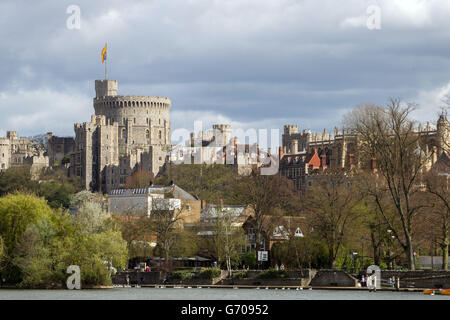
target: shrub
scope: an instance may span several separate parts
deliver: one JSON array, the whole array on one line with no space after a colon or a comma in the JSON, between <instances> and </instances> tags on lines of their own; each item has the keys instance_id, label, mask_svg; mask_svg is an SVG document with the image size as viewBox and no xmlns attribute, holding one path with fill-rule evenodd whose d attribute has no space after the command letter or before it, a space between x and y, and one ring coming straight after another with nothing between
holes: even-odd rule
<instances>
[{"instance_id":1,"label":"shrub","mask_svg":"<svg viewBox=\"0 0 450 320\"><path fill-rule=\"evenodd\" d=\"M248 266L253 269L256 268L257 264L257 260L256 253L254 250L252 250L243 255L242 256L241 258L243 262L246 266Z\"/></svg>"},{"instance_id":2,"label":"shrub","mask_svg":"<svg viewBox=\"0 0 450 320\"><path fill-rule=\"evenodd\" d=\"M212 279L220 276L221 274L221 270L218 268L206 268L202 270L201 270L199 274L199 277L202 279Z\"/></svg>"},{"instance_id":3,"label":"shrub","mask_svg":"<svg viewBox=\"0 0 450 320\"><path fill-rule=\"evenodd\" d=\"M240 271L242 272L233 273L232 278L235 279L240 279L247 278L247 271Z\"/></svg>"},{"instance_id":4,"label":"shrub","mask_svg":"<svg viewBox=\"0 0 450 320\"><path fill-rule=\"evenodd\" d=\"M191 279L195 277L195 273L191 272L190 272L187 270L180 270L172 273L171 272L170 278L174 280L182 280Z\"/></svg>"},{"instance_id":5,"label":"shrub","mask_svg":"<svg viewBox=\"0 0 450 320\"><path fill-rule=\"evenodd\" d=\"M279 270L269 269L258 274L257 277L257 278L262 279L267 279L286 278L287 276L287 274L285 270Z\"/></svg>"}]
</instances>

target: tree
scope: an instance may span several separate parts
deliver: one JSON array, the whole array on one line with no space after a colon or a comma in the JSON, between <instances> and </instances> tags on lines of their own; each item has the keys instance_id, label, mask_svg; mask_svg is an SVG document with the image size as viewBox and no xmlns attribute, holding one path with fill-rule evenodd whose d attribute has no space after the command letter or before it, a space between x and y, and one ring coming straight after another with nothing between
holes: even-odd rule
<instances>
[{"instance_id":1,"label":"tree","mask_svg":"<svg viewBox=\"0 0 450 320\"><path fill-rule=\"evenodd\" d=\"M248 177L244 177L238 182L234 188L234 200L236 203L247 204L254 210L254 215L256 231L256 242L260 247L256 249L263 249L263 227L267 216L273 214L292 210L295 206L296 202L299 198L298 194L291 180L279 175L271 176L252 175Z\"/></svg>"},{"instance_id":2,"label":"tree","mask_svg":"<svg viewBox=\"0 0 450 320\"><path fill-rule=\"evenodd\" d=\"M185 190L199 199L206 200L206 202L216 203L220 197L228 204L236 204L233 196L234 186L240 181L240 177L234 172L232 168L226 165L218 164L181 164L179 165L169 165L161 176L157 178L156 183L164 185L168 185L172 181Z\"/></svg>"},{"instance_id":3,"label":"tree","mask_svg":"<svg viewBox=\"0 0 450 320\"><path fill-rule=\"evenodd\" d=\"M358 212L355 208L360 201L353 179L344 172L338 172L328 171L326 174L318 175L313 183L313 185L303 200L304 211L309 212L308 219L309 226L313 229L315 234L326 243L328 249L329 259L332 268L334 268L339 251L347 237L351 227L355 225L356 219Z\"/></svg>"},{"instance_id":4,"label":"tree","mask_svg":"<svg viewBox=\"0 0 450 320\"><path fill-rule=\"evenodd\" d=\"M30 167L28 166L22 166L18 167L12 167L4 171L0 172L0 196L4 196L4 195L18 191L23 192L34 192L37 190L38 186L37 182L31 180Z\"/></svg>"},{"instance_id":5,"label":"tree","mask_svg":"<svg viewBox=\"0 0 450 320\"><path fill-rule=\"evenodd\" d=\"M106 221L110 216L108 212L102 208L100 204L93 202L86 202L80 207L75 217L76 225L79 229L79 233L85 233L90 234L101 233L104 229L106 225Z\"/></svg>"},{"instance_id":6,"label":"tree","mask_svg":"<svg viewBox=\"0 0 450 320\"><path fill-rule=\"evenodd\" d=\"M131 176L127 177L126 181L125 188L130 189L141 188L145 188L150 186L150 185L154 180L154 176L151 172L144 170L136 170L138 171L134 172Z\"/></svg>"},{"instance_id":7,"label":"tree","mask_svg":"<svg viewBox=\"0 0 450 320\"><path fill-rule=\"evenodd\" d=\"M150 225L151 231L157 236L157 248L159 248L164 256L165 260L165 271L169 271L169 260L172 250L174 249L180 238L179 227L182 222L181 209L175 209L171 208L166 201L153 201L152 204L153 207L149 218L151 222ZM164 198L159 200L165 200Z\"/></svg>"},{"instance_id":8,"label":"tree","mask_svg":"<svg viewBox=\"0 0 450 320\"><path fill-rule=\"evenodd\" d=\"M327 246L322 240L318 240L311 237L292 237L288 241L278 242L273 245L271 252L271 262L272 266L276 264L284 264L287 268L298 269L302 270L304 268L315 268L317 269L329 267L329 258Z\"/></svg>"},{"instance_id":9,"label":"tree","mask_svg":"<svg viewBox=\"0 0 450 320\"><path fill-rule=\"evenodd\" d=\"M76 192L76 187L71 184L67 183L61 183L52 181L50 182L42 182L39 186L37 191L37 195L43 197L47 200L50 207L55 208L69 208L70 203L72 195Z\"/></svg>"},{"instance_id":10,"label":"tree","mask_svg":"<svg viewBox=\"0 0 450 320\"><path fill-rule=\"evenodd\" d=\"M89 191L85 190L83 190L73 195L71 199L70 205L76 209L80 209L84 204L89 203L96 203L100 205L103 205L103 195L99 193L93 193Z\"/></svg>"},{"instance_id":11,"label":"tree","mask_svg":"<svg viewBox=\"0 0 450 320\"><path fill-rule=\"evenodd\" d=\"M216 252L215 253L219 263L223 262L225 263L230 277L233 264L240 262L239 249L247 246L248 242L242 228L238 228L233 225L234 221L232 214L226 211L219 210L220 213L215 222L213 230L213 241Z\"/></svg>"},{"instance_id":12,"label":"tree","mask_svg":"<svg viewBox=\"0 0 450 320\"><path fill-rule=\"evenodd\" d=\"M436 236L442 251L443 260L442 267L444 270L448 270L448 261L450 238L449 240L450 217L450 203L449 180L448 174L450 170L447 164L442 164L446 166L440 172L436 170L431 170L426 177L426 189L431 196L430 200L433 206L431 220L440 230L440 235Z\"/></svg>"},{"instance_id":13,"label":"tree","mask_svg":"<svg viewBox=\"0 0 450 320\"><path fill-rule=\"evenodd\" d=\"M367 191L374 198L380 213L393 232L394 236L401 245L407 257L409 270L415 270L415 264L412 234L414 219L425 205L419 201L415 201L414 197L420 191L419 184L424 167L429 158L420 135L415 132L415 122L409 119L410 114L413 110L413 104L403 105L399 99L391 99L390 103L384 108L372 105L361 106L352 111L347 117L346 121L357 133L361 140L358 155L361 160L376 159L379 174L372 183ZM400 221L399 227L391 222L382 200L386 195L394 207L396 218Z\"/></svg>"},{"instance_id":14,"label":"tree","mask_svg":"<svg viewBox=\"0 0 450 320\"><path fill-rule=\"evenodd\" d=\"M68 266L74 264L79 265L81 269L81 277L84 284L111 284L110 274L113 267L124 267L127 259L127 252L126 243L122 238L115 224L111 223L111 219L97 219L98 215L93 213L88 204L84 204L81 211L85 216L75 218L61 209L55 210L50 207L44 199L29 194L11 194L0 199L0 235L4 243L5 253L2 275L8 283L28 287L47 287L57 285L62 286L67 276L65 272ZM98 207L93 208L98 211Z\"/></svg>"},{"instance_id":15,"label":"tree","mask_svg":"<svg viewBox=\"0 0 450 320\"><path fill-rule=\"evenodd\" d=\"M5 253L4 242L3 244L3 239L0 235L0 270L1 272L2 261Z\"/></svg>"}]
</instances>

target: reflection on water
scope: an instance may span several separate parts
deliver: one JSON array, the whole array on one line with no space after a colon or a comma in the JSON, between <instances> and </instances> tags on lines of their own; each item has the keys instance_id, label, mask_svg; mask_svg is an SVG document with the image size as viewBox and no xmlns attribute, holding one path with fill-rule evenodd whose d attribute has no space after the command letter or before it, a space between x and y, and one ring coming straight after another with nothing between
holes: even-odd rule
<instances>
[{"instance_id":1,"label":"reflection on water","mask_svg":"<svg viewBox=\"0 0 450 320\"><path fill-rule=\"evenodd\" d=\"M6 289L0 290L0 300L16 299L27 300L34 299L43 300L47 299L64 300L77 300L81 299L94 300L107 300L111 299L124 300L193 300L321 300L407 300L441 300L443 299L450 300L450 296L441 296L437 295L433 296L425 295L420 292L386 292L380 291L373 293L362 291L338 290L308 290L256 289L228 289L206 288L115 288L113 289L91 290L18 290Z\"/></svg>"}]
</instances>

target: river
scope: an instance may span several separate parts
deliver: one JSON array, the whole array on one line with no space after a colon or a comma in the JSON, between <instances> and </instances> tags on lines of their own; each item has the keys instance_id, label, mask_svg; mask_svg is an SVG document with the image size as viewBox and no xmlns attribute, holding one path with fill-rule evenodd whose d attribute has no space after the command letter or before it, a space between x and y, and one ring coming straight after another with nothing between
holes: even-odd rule
<instances>
[{"instance_id":1,"label":"river","mask_svg":"<svg viewBox=\"0 0 450 320\"><path fill-rule=\"evenodd\" d=\"M111 288L113 289L67 290L27 290L5 289L0 290L0 300L114 300L218 300L450 300L450 296L446 296L436 295L432 296L426 295L420 292L402 292L380 291L376 292L345 290L310 290L252 289L196 288Z\"/></svg>"}]
</instances>

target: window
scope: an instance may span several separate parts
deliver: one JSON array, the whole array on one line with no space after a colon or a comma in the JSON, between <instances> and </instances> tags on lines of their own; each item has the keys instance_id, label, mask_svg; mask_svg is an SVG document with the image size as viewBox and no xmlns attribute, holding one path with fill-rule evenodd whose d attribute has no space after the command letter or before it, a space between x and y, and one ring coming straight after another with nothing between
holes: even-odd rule
<instances>
[{"instance_id":1,"label":"window","mask_svg":"<svg viewBox=\"0 0 450 320\"><path fill-rule=\"evenodd\" d=\"M146 139L150 139L150 134L149 130L146 130Z\"/></svg>"},{"instance_id":2,"label":"window","mask_svg":"<svg viewBox=\"0 0 450 320\"><path fill-rule=\"evenodd\" d=\"M159 139L163 138L162 137L162 133L160 129L159 131Z\"/></svg>"},{"instance_id":3,"label":"window","mask_svg":"<svg viewBox=\"0 0 450 320\"><path fill-rule=\"evenodd\" d=\"M304 237L304 236L300 228L301 227L298 227L295 232L294 235L294 237Z\"/></svg>"}]
</instances>

